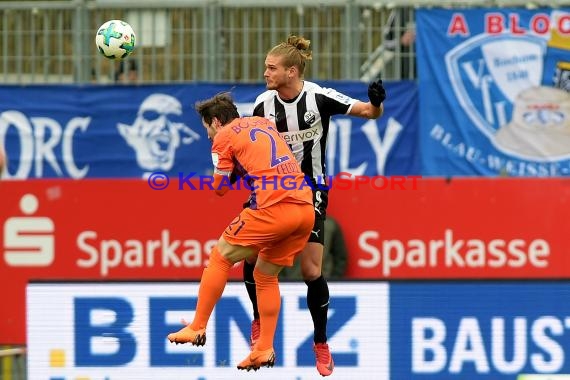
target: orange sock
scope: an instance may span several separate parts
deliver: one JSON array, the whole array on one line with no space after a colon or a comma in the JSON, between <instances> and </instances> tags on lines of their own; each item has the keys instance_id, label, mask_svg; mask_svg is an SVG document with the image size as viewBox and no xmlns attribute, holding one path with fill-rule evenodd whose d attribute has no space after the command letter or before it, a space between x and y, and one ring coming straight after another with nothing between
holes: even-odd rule
<instances>
[{"instance_id":1,"label":"orange sock","mask_svg":"<svg viewBox=\"0 0 570 380\"><path fill-rule=\"evenodd\" d=\"M191 326L193 330L205 328L214 307L222 294L228 279L230 269L232 268L233 264L221 255L216 245L210 255L208 267L204 269L200 283L197 306L195 316Z\"/></svg>"},{"instance_id":2,"label":"orange sock","mask_svg":"<svg viewBox=\"0 0 570 380\"><path fill-rule=\"evenodd\" d=\"M281 304L279 284L277 276L264 275L256 267L254 270L254 278L256 283L257 301L260 317L260 336L256 348L258 350L266 350L273 347L274 336L276 328Z\"/></svg>"}]
</instances>

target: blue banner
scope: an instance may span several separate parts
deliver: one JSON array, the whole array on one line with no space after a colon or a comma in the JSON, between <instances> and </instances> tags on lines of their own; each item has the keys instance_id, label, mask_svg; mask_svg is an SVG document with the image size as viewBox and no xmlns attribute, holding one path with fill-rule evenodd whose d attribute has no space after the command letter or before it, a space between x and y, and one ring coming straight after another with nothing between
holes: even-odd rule
<instances>
[{"instance_id":1,"label":"blue banner","mask_svg":"<svg viewBox=\"0 0 570 380\"><path fill-rule=\"evenodd\" d=\"M502 8L498 9L422 9L417 11L417 47L421 125L420 125L422 174L444 176L460 175L551 176L566 176L570 174L570 9L545 9Z\"/></svg>"},{"instance_id":2,"label":"blue banner","mask_svg":"<svg viewBox=\"0 0 570 380\"><path fill-rule=\"evenodd\" d=\"M0 146L4 146L8 156L8 167L5 177L17 179L36 178L112 178L143 177L158 170L173 176L179 173L209 174L213 168L210 151L211 146L197 113L193 108L196 101L205 99L221 91L231 91L242 115L251 114L256 96L266 90L264 85L244 85L195 83L180 85L119 86L0 86ZM412 82L386 83L388 95L384 116L376 121L338 115L330 125L327 165L330 176L340 172L349 172L355 175L408 175L419 174L419 157L417 144L418 122L417 114L408 110L417 108L417 86ZM367 101L367 84L359 82L319 83L337 90L355 98Z\"/></svg>"},{"instance_id":3,"label":"blue banner","mask_svg":"<svg viewBox=\"0 0 570 380\"><path fill-rule=\"evenodd\" d=\"M448 282L444 283L396 283L390 285L390 378L412 380L474 380L478 379L499 380L518 380L520 374L570 374L570 305L567 301L570 296L570 283L524 282L484 283L478 282Z\"/></svg>"}]
</instances>

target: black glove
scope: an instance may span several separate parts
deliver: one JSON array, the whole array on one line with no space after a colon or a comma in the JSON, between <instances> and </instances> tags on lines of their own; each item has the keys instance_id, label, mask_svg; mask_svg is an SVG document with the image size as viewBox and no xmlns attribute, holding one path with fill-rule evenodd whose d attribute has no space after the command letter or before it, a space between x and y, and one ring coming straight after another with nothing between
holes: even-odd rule
<instances>
[{"instance_id":1,"label":"black glove","mask_svg":"<svg viewBox=\"0 0 570 380\"><path fill-rule=\"evenodd\" d=\"M386 99L386 93L381 79L378 80L369 84L368 89L368 96L372 105L376 107L380 107L381 103Z\"/></svg>"},{"instance_id":2,"label":"black glove","mask_svg":"<svg viewBox=\"0 0 570 380\"><path fill-rule=\"evenodd\" d=\"M246 202L244 202L242 206L243 206L244 209L249 208L251 206L252 200L252 195L250 194Z\"/></svg>"}]
</instances>

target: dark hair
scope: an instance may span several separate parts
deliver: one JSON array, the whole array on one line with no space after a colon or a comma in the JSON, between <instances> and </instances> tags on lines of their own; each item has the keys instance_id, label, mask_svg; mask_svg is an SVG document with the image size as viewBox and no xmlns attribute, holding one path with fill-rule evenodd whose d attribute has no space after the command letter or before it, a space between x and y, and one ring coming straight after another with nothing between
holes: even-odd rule
<instances>
[{"instance_id":1,"label":"dark hair","mask_svg":"<svg viewBox=\"0 0 570 380\"><path fill-rule=\"evenodd\" d=\"M137 72L138 70L138 66L136 60L132 59L129 59L125 60L121 60L119 64L119 66L116 72L115 73L115 81L118 81L121 75L122 74L126 74L131 71L133 71Z\"/></svg>"},{"instance_id":2,"label":"dark hair","mask_svg":"<svg viewBox=\"0 0 570 380\"><path fill-rule=\"evenodd\" d=\"M132 59L127 59L129 60L121 60L119 64L119 71L123 71L125 70L125 66L126 64L126 69L130 71L135 71L138 69L136 60Z\"/></svg>"},{"instance_id":3,"label":"dark hair","mask_svg":"<svg viewBox=\"0 0 570 380\"><path fill-rule=\"evenodd\" d=\"M239 117L240 116L229 92L222 92L217 94L213 97L205 100L196 102L194 107L207 124L211 123L214 117L216 118L224 125Z\"/></svg>"}]
</instances>

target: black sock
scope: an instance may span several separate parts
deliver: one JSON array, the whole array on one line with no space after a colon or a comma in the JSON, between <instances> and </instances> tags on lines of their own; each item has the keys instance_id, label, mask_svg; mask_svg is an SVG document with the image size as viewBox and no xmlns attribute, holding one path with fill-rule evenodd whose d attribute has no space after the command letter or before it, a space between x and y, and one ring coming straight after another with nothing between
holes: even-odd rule
<instances>
[{"instance_id":1,"label":"black sock","mask_svg":"<svg viewBox=\"0 0 570 380\"><path fill-rule=\"evenodd\" d=\"M326 333L329 301L329 291L327 282L322 275L320 277L312 281L305 281L308 287L307 292L307 304L310 311L314 326L314 343L326 343L327 339Z\"/></svg>"},{"instance_id":2,"label":"black sock","mask_svg":"<svg viewBox=\"0 0 570 380\"><path fill-rule=\"evenodd\" d=\"M259 319L259 313L257 303L256 290L256 286L254 278L253 273L255 266L255 262L254 264L250 264L244 259L243 270L243 277L246 288L251 302L252 302L254 319Z\"/></svg>"}]
</instances>

